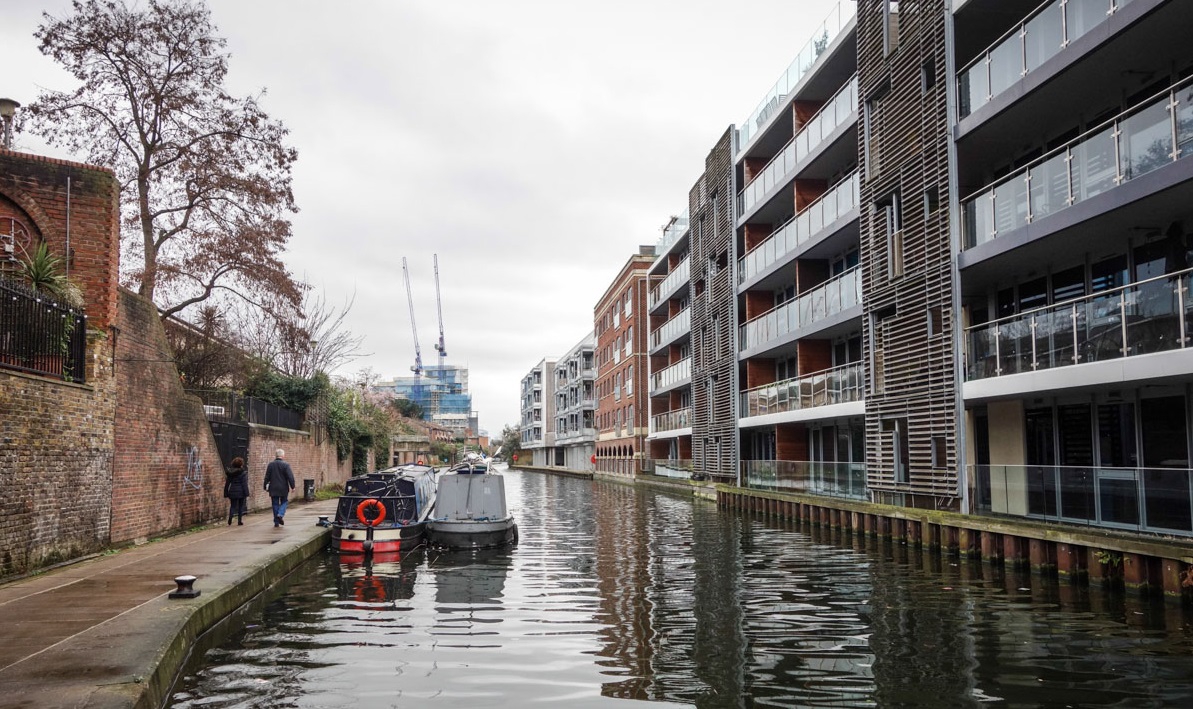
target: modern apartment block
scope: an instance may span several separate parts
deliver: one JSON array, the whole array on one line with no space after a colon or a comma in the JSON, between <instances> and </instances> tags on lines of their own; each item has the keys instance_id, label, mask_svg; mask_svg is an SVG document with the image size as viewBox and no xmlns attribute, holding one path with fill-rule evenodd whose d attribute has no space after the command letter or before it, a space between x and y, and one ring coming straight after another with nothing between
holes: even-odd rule
<instances>
[{"instance_id":1,"label":"modern apartment block","mask_svg":"<svg viewBox=\"0 0 1193 709\"><path fill-rule=\"evenodd\" d=\"M591 458L595 452L596 430L595 426L596 406L595 336L590 332L568 352L557 360L554 371L555 444L563 456L562 466L574 470L585 470L591 468Z\"/></svg>"},{"instance_id":2,"label":"modern apartment block","mask_svg":"<svg viewBox=\"0 0 1193 709\"><path fill-rule=\"evenodd\" d=\"M525 462L537 466L554 465L556 457L555 442L555 413L554 390L556 358L544 358L521 380L521 419L520 423L521 445L524 451L531 453L531 460Z\"/></svg>"},{"instance_id":3,"label":"modern apartment block","mask_svg":"<svg viewBox=\"0 0 1193 709\"><path fill-rule=\"evenodd\" d=\"M688 212L685 208L682 213L670 218L656 247L656 259L649 269L650 287L647 307L650 332L648 349L650 358L649 400L651 417L649 435L649 471L658 475L687 477L692 471L692 349L690 319L691 291L691 244Z\"/></svg>"},{"instance_id":4,"label":"modern apartment block","mask_svg":"<svg viewBox=\"0 0 1193 709\"><path fill-rule=\"evenodd\" d=\"M646 440L649 431L648 360L647 356L649 275L655 252L653 246L642 246L622 267L594 308L597 370L597 419L596 470L616 474L631 476L640 472L642 460L647 457Z\"/></svg>"},{"instance_id":5,"label":"modern apartment block","mask_svg":"<svg viewBox=\"0 0 1193 709\"><path fill-rule=\"evenodd\" d=\"M1190 476L1190 397L1193 380L1190 286L1193 257L1193 46L1186 38L1193 21L1193 4L1185 0L1100 0L1037 2L970 0L955 5L952 17L955 176L956 276L963 330L957 344L973 510L1187 535L1193 534Z\"/></svg>"},{"instance_id":6,"label":"modern apartment block","mask_svg":"<svg viewBox=\"0 0 1193 709\"><path fill-rule=\"evenodd\" d=\"M1193 23L1193 3L1182 0L844 0L813 34L749 118L717 143L690 198L688 214L670 223L651 268L651 470L737 478L744 486L842 496L900 505L999 514L1186 535L1193 534L1193 434L1190 282L1193 271L1193 141L1193 46L1181 36ZM726 249L716 225L722 212L731 225Z\"/></svg>"}]
</instances>

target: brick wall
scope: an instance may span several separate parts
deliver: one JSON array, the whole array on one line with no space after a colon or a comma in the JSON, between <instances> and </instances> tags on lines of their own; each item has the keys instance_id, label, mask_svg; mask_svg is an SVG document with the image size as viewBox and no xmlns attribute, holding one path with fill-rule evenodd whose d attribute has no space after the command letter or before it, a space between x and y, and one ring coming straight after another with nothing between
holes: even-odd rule
<instances>
[{"instance_id":1,"label":"brick wall","mask_svg":"<svg viewBox=\"0 0 1193 709\"><path fill-rule=\"evenodd\" d=\"M121 290L116 349L116 374L118 393L113 480L111 542L130 542L224 517L228 504L222 495L224 471L200 400L184 392L154 305L130 291ZM252 426L248 464L250 477L250 510L269 508L269 499L261 488L265 467L279 447L285 450L296 476L296 494L301 495L303 478L315 479L317 486L345 481L350 474L350 462L337 463L334 445L329 439L316 446L309 433L263 426Z\"/></svg>"},{"instance_id":2,"label":"brick wall","mask_svg":"<svg viewBox=\"0 0 1193 709\"><path fill-rule=\"evenodd\" d=\"M106 330L112 321L118 262L118 187L110 172L99 168L0 149L0 213L6 232L12 218L29 239L23 250L33 250L41 240L59 257L67 255L67 187L70 183L70 276L83 288L88 318L86 386L0 369L0 506L0 577L15 574L105 548L109 542L112 487L113 413L116 399L111 344Z\"/></svg>"}]
</instances>

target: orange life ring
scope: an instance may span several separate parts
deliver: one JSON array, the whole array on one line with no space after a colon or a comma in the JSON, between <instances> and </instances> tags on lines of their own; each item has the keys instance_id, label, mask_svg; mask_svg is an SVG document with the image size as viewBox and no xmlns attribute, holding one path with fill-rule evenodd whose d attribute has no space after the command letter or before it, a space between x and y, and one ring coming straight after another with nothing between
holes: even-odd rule
<instances>
[{"instance_id":1,"label":"orange life ring","mask_svg":"<svg viewBox=\"0 0 1193 709\"><path fill-rule=\"evenodd\" d=\"M367 526L374 526L378 525L384 520L386 513L384 505L378 500L374 498L370 498L361 502L356 509L356 516L361 523ZM370 519L365 513L369 508L373 508L377 509L376 516Z\"/></svg>"}]
</instances>

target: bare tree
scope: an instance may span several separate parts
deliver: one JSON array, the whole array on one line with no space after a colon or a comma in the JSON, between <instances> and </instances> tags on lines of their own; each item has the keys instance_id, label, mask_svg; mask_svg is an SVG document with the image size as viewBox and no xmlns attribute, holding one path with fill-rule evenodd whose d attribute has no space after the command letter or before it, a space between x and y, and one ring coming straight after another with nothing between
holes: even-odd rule
<instances>
[{"instance_id":1,"label":"bare tree","mask_svg":"<svg viewBox=\"0 0 1193 709\"><path fill-rule=\"evenodd\" d=\"M266 114L256 96L234 98L223 89L229 58L204 3L185 0L153 0L129 5L123 0L73 0L71 15L58 19L44 12L44 22L35 33L41 52L57 61L81 83L73 92L46 91L24 112L28 126L50 143L87 156L88 161L111 167L122 184L124 279L169 316L224 290L257 304L270 295L297 306L302 289L280 259L291 235L290 215L296 211L291 188L291 167L298 154L284 142L289 130Z\"/></svg>"},{"instance_id":2,"label":"bare tree","mask_svg":"<svg viewBox=\"0 0 1193 709\"><path fill-rule=\"evenodd\" d=\"M330 373L342 365L363 355L360 349L364 339L362 335L355 335L345 328L345 321L354 304L355 293L338 310L328 302L324 291L317 292L304 284L302 299L297 309L291 309L278 307L239 309L237 329L243 348L261 360L270 362L277 371L287 375L308 378L319 372Z\"/></svg>"}]
</instances>

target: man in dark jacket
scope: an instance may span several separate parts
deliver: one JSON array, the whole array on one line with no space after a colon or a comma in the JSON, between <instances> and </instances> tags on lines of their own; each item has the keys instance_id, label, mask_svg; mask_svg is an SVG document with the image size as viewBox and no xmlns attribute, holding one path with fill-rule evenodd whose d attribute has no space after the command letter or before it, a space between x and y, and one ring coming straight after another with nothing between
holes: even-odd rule
<instances>
[{"instance_id":1,"label":"man in dark jacket","mask_svg":"<svg viewBox=\"0 0 1193 709\"><path fill-rule=\"evenodd\" d=\"M268 465L265 475L264 489L270 494L274 517L274 526L284 525L284 516L287 508L289 492L295 488L295 479L290 466L284 459L284 450L279 448L276 452L275 460Z\"/></svg>"}]
</instances>

